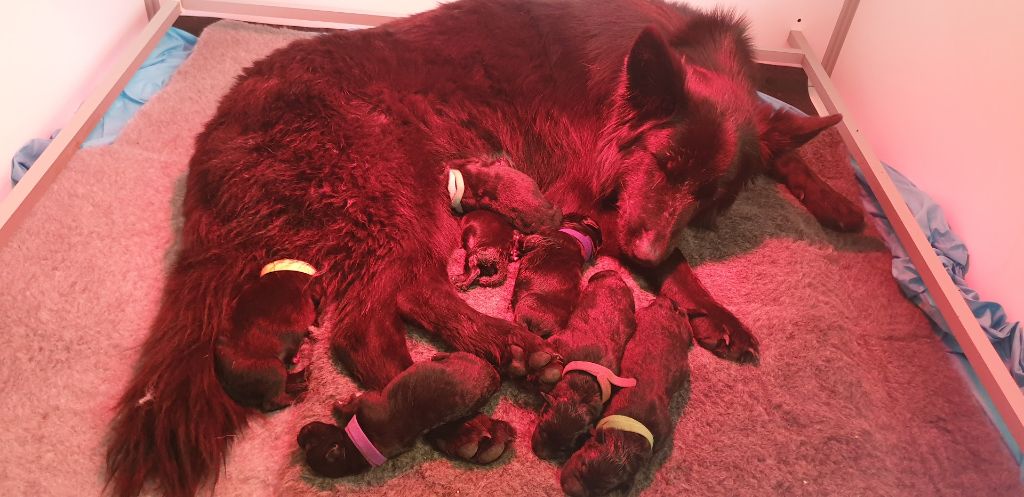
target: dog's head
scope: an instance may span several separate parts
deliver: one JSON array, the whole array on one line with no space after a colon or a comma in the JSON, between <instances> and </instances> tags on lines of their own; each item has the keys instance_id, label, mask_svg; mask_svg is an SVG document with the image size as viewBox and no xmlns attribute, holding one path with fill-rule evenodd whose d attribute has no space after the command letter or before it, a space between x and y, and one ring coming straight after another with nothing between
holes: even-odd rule
<instances>
[{"instance_id":1,"label":"dog's head","mask_svg":"<svg viewBox=\"0 0 1024 497\"><path fill-rule=\"evenodd\" d=\"M585 442L590 430L598 419L603 409L599 385L593 378L583 374L576 373L567 375L556 386L550 394L545 394L545 404L541 411L539 419L531 440L532 449L539 458L552 460L564 460Z\"/></svg>"},{"instance_id":2,"label":"dog's head","mask_svg":"<svg viewBox=\"0 0 1024 497\"><path fill-rule=\"evenodd\" d=\"M464 177L466 188L463 204L467 209L485 209L502 215L511 221L515 228L525 233L533 233L543 228L557 228L561 219L561 211L547 200L531 177L509 165L505 158L489 161L472 160L462 161L453 167L460 170Z\"/></svg>"},{"instance_id":3,"label":"dog's head","mask_svg":"<svg viewBox=\"0 0 1024 497\"><path fill-rule=\"evenodd\" d=\"M623 252L636 262L653 265L664 259L680 230L689 224L710 227L716 216L732 204L751 175L773 157L799 146L839 120L839 116L820 118L773 112L756 98L743 65L749 64L749 45L724 39L714 55L702 54L715 62L690 63L653 28L647 28L639 35L627 56L617 97L616 119L618 148L623 167L617 188L607 197L618 202L619 219L618 236ZM686 46L685 32L673 37L673 44Z\"/></svg>"},{"instance_id":4,"label":"dog's head","mask_svg":"<svg viewBox=\"0 0 1024 497\"><path fill-rule=\"evenodd\" d=\"M356 448L342 429L335 425L321 422L311 422L303 427L298 434L297 441L304 453L306 462L311 469L318 475L335 478L361 473L367 470L371 467L360 452Z\"/></svg>"},{"instance_id":5,"label":"dog's head","mask_svg":"<svg viewBox=\"0 0 1024 497\"><path fill-rule=\"evenodd\" d=\"M637 472L649 462L652 456L652 451L646 439L637 434L618 430L604 429L595 431L593 436L577 451L571 457L562 468L560 479L563 490L567 495L574 497L604 495L621 488L631 485Z\"/></svg>"}]
</instances>

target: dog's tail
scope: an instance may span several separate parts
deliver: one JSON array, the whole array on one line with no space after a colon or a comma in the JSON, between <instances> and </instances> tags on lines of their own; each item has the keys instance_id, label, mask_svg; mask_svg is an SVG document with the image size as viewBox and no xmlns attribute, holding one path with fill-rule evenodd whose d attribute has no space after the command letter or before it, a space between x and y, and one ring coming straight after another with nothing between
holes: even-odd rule
<instances>
[{"instance_id":1,"label":"dog's tail","mask_svg":"<svg viewBox=\"0 0 1024 497\"><path fill-rule=\"evenodd\" d=\"M219 383L214 368L214 349L217 337L229 327L233 296L242 283L244 264L224 264L223 260L190 262L183 256L169 274L158 314L142 349L134 375L116 407L107 450L107 488L117 497L137 496L149 481L161 494L171 497L191 497L212 477L216 478L224 461L227 448L235 433L243 427L252 411L239 406L228 397Z\"/></svg>"}]
</instances>

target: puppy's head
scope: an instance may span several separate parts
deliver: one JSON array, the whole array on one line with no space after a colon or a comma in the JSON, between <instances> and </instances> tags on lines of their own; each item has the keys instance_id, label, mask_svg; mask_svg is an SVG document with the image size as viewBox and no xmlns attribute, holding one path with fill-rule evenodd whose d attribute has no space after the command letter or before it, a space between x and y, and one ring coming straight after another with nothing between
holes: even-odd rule
<instances>
[{"instance_id":1,"label":"puppy's head","mask_svg":"<svg viewBox=\"0 0 1024 497\"><path fill-rule=\"evenodd\" d=\"M649 462L652 456L652 451L646 439L637 434L618 430L606 429L595 431L594 435L567 461L561 472L560 479L563 490L567 495L574 497L605 495L617 489L631 485L636 473Z\"/></svg>"},{"instance_id":2,"label":"puppy's head","mask_svg":"<svg viewBox=\"0 0 1024 497\"><path fill-rule=\"evenodd\" d=\"M546 199L532 178L509 165L505 158L491 161L465 161L457 166L465 178L466 192L463 203L467 207L473 209L486 209L500 214L509 219L516 228L526 233L533 233L543 228L556 228L561 220L561 211Z\"/></svg>"},{"instance_id":3,"label":"puppy's head","mask_svg":"<svg viewBox=\"0 0 1024 497\"><path fill-rule=\"evenodd\" d=\"M594 379L582 373L573 373L567 375L559 382L551 393L545 396L546 401L531 440L533 451L539 458L553 460L565 460L570 454L584 443L591 429L598 419L603 409L599 387Z\"/></svg>"},{"instance_id":4,"label":"puppy's head","mask_svg":"<svg viewBox=\"0 0 1024 497\"><path fill-rule=\"evenodd\" d=\"M335 425L319 422L313 422L304 426L299 433L297 439L298 445L304 450L306 463L316 474L333 478L346 476L360 473L370 469L370 465L352 443L344 431Z\"/></svg>"}]
</instances>

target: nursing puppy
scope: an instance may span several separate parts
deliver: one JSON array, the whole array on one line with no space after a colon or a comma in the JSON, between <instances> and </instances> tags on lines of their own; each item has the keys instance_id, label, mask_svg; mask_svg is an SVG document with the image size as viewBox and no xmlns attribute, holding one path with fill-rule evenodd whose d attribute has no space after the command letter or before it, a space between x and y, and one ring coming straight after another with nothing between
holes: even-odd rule
<instances>
[{"instance_id":1,"label":"nursing puppy","mask_svg":"<svg viewBox=\"0 0 1024 497\"><path fill-rule=\"evenodd\" d=\"M567 363L561 380L548 395L532 438L532 448L537 456L546 459L564 459L581 446L593 425L597 422L611 393L611 386L628 387L636 383L616 376L626 344L633 335L636 328L635 307L632 292L615 271L608 270L593 274L583 292L578 306L567 327L549 339Z\"/></svg>"},{"instance_id":2,"label":"nursing puppy","mask_svg":"<svg viewBox=\"0 0 1024 497\"><path fill-rule=\"evenodd\" d=\"M465 417L479 410L496 391L500 384L499 373L485 361L471 354L456 352L436 355L432 360L416 363L400 374L381 391L367 392L334 409L340 425L317 422L309 423L300 430L297 441L304 452L306 462L315 473L329 477L339 477L361 473L411 449L419 436L432 429L454 420Z\"/></svg>"},{"instance_id":3,"label":"nursing puppy","mask_svg":"<svg viewBox=\"0 0 1024 497\"><path fill-rule=\"evenodd\" d=\"M561 471L561 484L564 491L572 497L603 495L621 487L628 487L639 470L651 461L654 451L661 449L674 428L669 406L672 397L686 386L689 380L688 353L692 340L692 334L684 313L668 299L661 297L637 313L637 331L626 347L622 361L622 374L637 379L636 387L623 389L615 393L593 435L567 462Z\"/></svg>"},{"instance_id":4,"label":"nursing puppy","mask_svg":"<svg viewBox=\"0 0 1024 497\"><path fill-rule=\"evenodd\" d=\"M466 291L475 283L484 287L501 286L507 278L509 261L516 258L516 248L519 238L519 232L501 215L486 210L477 210L465 214L461 220L462 234L462 245L465 251L464 273L453 277L452 281L459 290Z\"/></svg>"},{"instance_id":5,"label":"nursing puppy","mask_svg":"<svg viewBox=\"0 0 1024 497\"><path fill-rule=\"evenodd\" d=\"M602 242L601 232L596 222L589 217L579 214L569 214L563 217L562 227L557 230L548 230L522 238L520 245L520 253L524 254L521 259L511 301L514 314L514 320L538 335L545 336L565 326L579 298L580 290L579 286L584 266L594 258Z\"/></svg>"},{"instance_id":6,"label":"nursing puppy","mask_svg":"<svg viewBox=\"0 0 1024 497\"><path fill-rule=\"evenodd\" d=\"M241 406L271 411L285 407L293 403L298 395L306 390L307 358L297 357L309 337L309 328L314 325L317 315L312 281L315 270L307 264L299 261L283 260L269 264L262 269L260 278L242 291L232 315L232 326L228 332L218 338L215 348L215 369L220 383L229 397Z\"/></svg>"}]
</instances>

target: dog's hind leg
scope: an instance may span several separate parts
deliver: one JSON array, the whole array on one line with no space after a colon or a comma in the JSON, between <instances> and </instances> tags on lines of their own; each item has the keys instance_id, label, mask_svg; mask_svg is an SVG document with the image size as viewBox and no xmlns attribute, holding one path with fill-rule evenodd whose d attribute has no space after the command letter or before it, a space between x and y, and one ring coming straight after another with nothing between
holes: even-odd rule
<instances>
[{"instance_id":1,"label":"dog's hind leg","mask_svg":"<svg viewBox=\"0 0 1024 497\"><path fill-rule=\"evenodd\" d=\"M789 152L772 160L768 167L769 175L786 186L789 190L811 213L821 225L837 231L848 232L860 231L864 226L864 218L861 209L835 190L814 173L796 152Z\"/></svg>"},{"instance_id":2,"label":"dog's hind leg","mask_svg":"<svg viewBox=\"0 0 1024 497\"><path fill-rule=\"evenodd\" d=\"M457 350L472 353L489 361L509 376L531 380L539 380L542 385L551 386L559 380L562 366L552 348L541 339L518 325L480 313L464 302L449 282L444 267L433 262L424 262L421 267L417 280L398 291L398 311L404 319L434 335Z\"/></svg>"},{"instance_id":3,"label":"dog's hind leg","mask_svg":"<svg viewBox=\"0 0 1024 497\"><path fill-rule=\"evenodd\" d=\"M515 434L513 427L505 421L494 419L483 413L479 413L447 423L433 430L426 435L426 439L438 450L447 456L478 464L490 464L502 456L510 446Z\"/></svg>"},{"instance_id":4,"label":"dog's hind leg","mask_svg":"<svg viewBox=\"0 0 1024 497\"><path fill-rule=\"evenodd\" d=\"M379 305L367 312L355 312L354 306L347 306L347 313L335 320L330 331L332 353L365 388L373 390L383 389L392 379L411 365L412 361L406 342L404 325L397 314L393 300L388 299L383 305Z\"/></svg>"}]
</instances>

